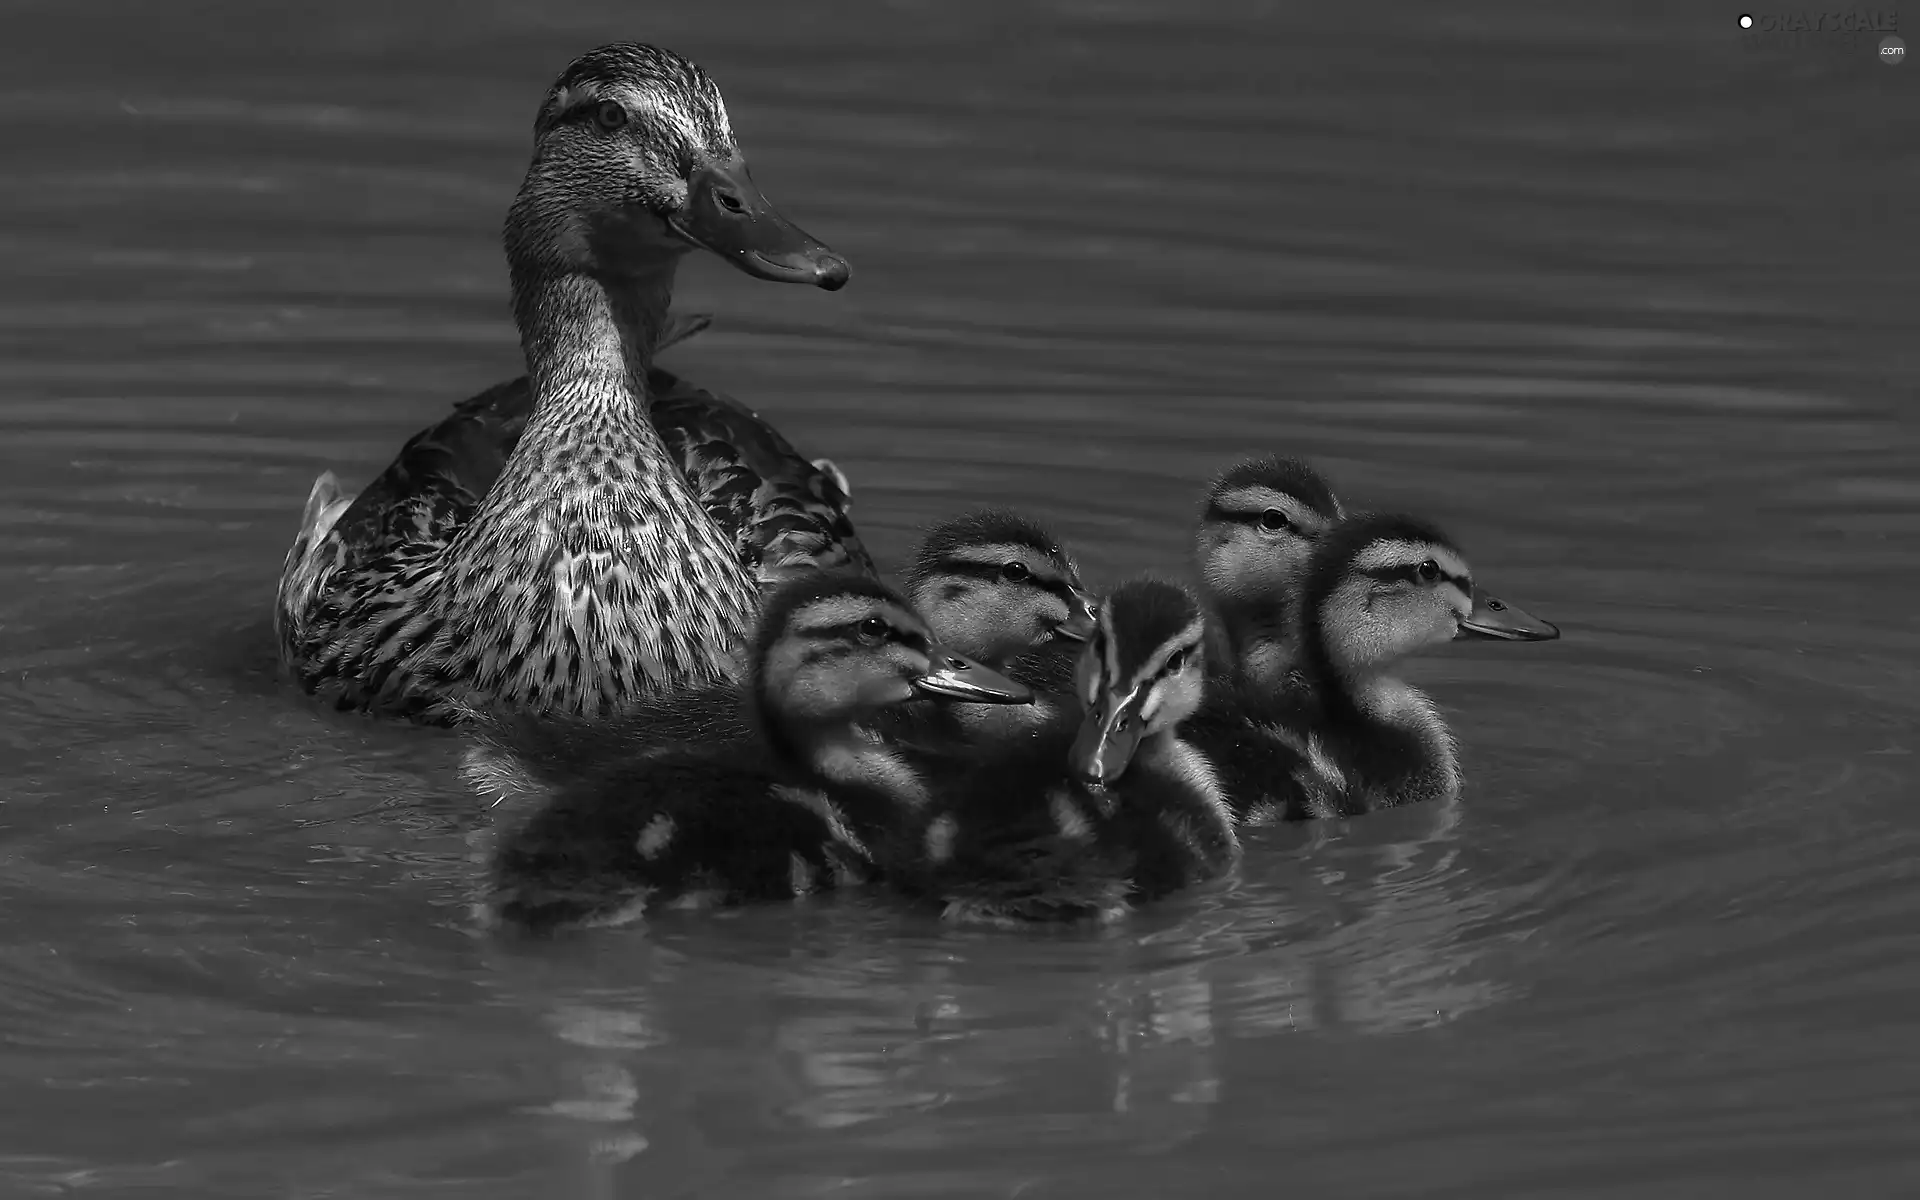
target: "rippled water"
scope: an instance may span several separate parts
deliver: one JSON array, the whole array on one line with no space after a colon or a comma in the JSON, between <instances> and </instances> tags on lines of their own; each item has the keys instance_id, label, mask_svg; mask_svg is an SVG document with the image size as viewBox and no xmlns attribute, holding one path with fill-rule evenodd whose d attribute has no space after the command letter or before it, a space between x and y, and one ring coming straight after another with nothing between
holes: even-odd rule
<instances>
[{"instance_id":1,"label":"rippled water","mask_svg":"<svg viewBox=\"0 0 1920 1200\"><path fill-rule=\"evenodd\" d=\"M1228 0L1191 14L1169 0L682 6L349 3L314 7L16 3L0 58L0 448L0 1195L407 1196L1629 1196L1898 1195L1918 1190L1916 772L1920 267L1920 70L1809 46L1741 51L1728 13L1388 3L1367 11ZM713 262L689 264L681 302L720 319L670 365L751 401L852 476L862 528L896 560L924 520L991 498L1053 521L1099 577L1180 563L1200 480L1250 448L1309 454L1360 504L1418 509L1456 529L1488 583L1566 629L1554 645L1451 648L1417 670L1456 719L1470 780L1459 805L1260 834L1241 873L1104 936L960 935L864 902L690 918L531 948L473 935L465 911L487 822L454 782L449 737L317 713L274 677L266 622L273 585L311 479L327 466L364 483L412 428L518 366L496 237L543 86L570 56L635 35L690 53L718 77L767 194L856 265L841 294L759 285Z\"/></svg>"}]
</instances>

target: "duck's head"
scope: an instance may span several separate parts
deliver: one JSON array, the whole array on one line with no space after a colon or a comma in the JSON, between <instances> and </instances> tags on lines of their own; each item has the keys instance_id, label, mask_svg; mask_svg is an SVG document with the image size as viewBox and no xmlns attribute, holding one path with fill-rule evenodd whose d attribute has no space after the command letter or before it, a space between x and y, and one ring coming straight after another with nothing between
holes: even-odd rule
<instances>
[{"instance_id":1,"label":"duck's head","mask_svg":"<svg viewBox=\"0 0 1920 1200\"><path fill-rule=\"evenodd\" d=\"M1488 638L1519 641L1551 640L1560 636L1557 628L1479 589L1459 546L1434 524L1404 515L1370 514L1343 519L1322 538L1304 577L1301 608L1310 633L1308 640L1323 652L1328 666L1344 678L1361 679L1414 652L1457 638Z\"/></svg>"},{"instance_id":2,"label":"duck's head","mask_svg":"<svg viewBox=\"0 0 1920 1200\"><path fill-rule=\"evenodd\" d=\"M1082 588L1076 565L1057 540L1030 520L1005 510L983 510L951 519L931 529L924 539L908 575L908 595L946 646L995 664L1054 639L1085 643L1095 626L1095 600Z\"/></svg>"},{"instance_id":3,"label":"duck's head","mask_svg":"<svg viewBox=\"0 0 1920 1200\"><path fill-rule=\"evenodd\" d=\"M549 89L535 121L535 154L507 223L508 255L516 265L617 277L653 273L693 247L708 250L757 278L837 289L849 279L848 263L781 215L753 184L717 87L697 65L666 49L629 42L602 46L573 61Z\"/></svg>"},{"instance_id":4,"label":"duck's head","mask_svg":"<svg viewBox=\"0 0 1920 1200\"><path fill-rule=\"evenodd\" d=\"M1147 578L1120 584L1102 601L1094 634L1079 660L1075 688L1084 708L1084 717L1069 756L1070 770L1090 786L1111 785L1124 774L1142 740L1169 732L1198 709L1204 694L1204 616L1197 602L1183 587Z\"/></svg>"},{"instance_id":5,"label":"duck's head","mask_svg":"<svg viewBox=\"0 0 1920 1200\"><path fill-rule=\"evenodd\" d=\"M871 711L924 697L983 703L1025 704L1033 698L1028 688L940 645L903 597L891 587L863 575L822 573L790 582L766 598L753 648L754 695L762 718L772 728L820 733L847 727Z\"/></svg>"},{"instance_id":6,"label":"duck's head","mask_svg":"<svg viewBox=\"0 0 1920 1200\"><path fill-rule=\"evenodd\" d=\"M1310 465L1295 459L1269 456L1244 461L1218 476L1210 486L1196 534L1195 555L1198 573L1212 598L1226 611L1271 612L1276 619L1282 614L1317 541L1344 513L1328 483Z\"/></svg>"}]
</instances>

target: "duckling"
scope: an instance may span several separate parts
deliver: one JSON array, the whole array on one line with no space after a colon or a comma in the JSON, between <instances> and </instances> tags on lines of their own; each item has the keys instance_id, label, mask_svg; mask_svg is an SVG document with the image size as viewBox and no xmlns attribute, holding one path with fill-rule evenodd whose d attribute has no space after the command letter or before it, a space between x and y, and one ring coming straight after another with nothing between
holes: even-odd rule
<instances>
[{"instance_id":1,"label":"duckling","mask_svg":"<svg viewBox=\"0 0 1920 1200\"><path fill-rule=\"evenodd\" d=\"M535 156L506 222L504 238L529 381L523 421L508 390L485 394L411 440L385 474L357 498L343 492L330 472L317 480L281 579L274 622L282 658L305 691L331 694L337 707L445 724L470 707L603 715L659 692L696 687L734 674L759 601L756 573L743 560L741 527L723 528L713 513L758 512L745 484L778 468L715 469L709 446L682 420L683 454L677 459L654 421L677 427L668 410L649 418L653 349L663 339L676 264L694 248L709 250L758 278L837 289L849 279L848 263L776 212L750 180L717 87L694 63L658 47L618 42L577 58L549 89L535 123ZM844 513L844 488L772 435L761 448L805 474L807 491L824 505L823 535L858 566L864 555L830 516ZM815 508L803 502L773 522L782 525ZM689 472L704 481L705 501L688 486ZM756 421L742 408L723 420ZM786 535L764 527L771 548Z\"/></svg>"},{"instance_id":2,"label":"duckling","mask_svg":"<svg viewBox=\"0 0 1920 1200\"><path fill-rule=\"evenodd\" d=\"M898 592L865 576L823 573L791 582L770 596L755 639L746 697L754 722L753 736L635 756L618 740L575 764L571 776L546 788L543 807L507 838L496 856L490 908L504 922L540 931L563 925L618 923L652 908L789 899L873 878L880 850L897 840L893 831L927 800L927 780L889 747L864 735L858 722L873 710L927 698L1017 704L1029 699L1028 689L940 646ZM512 729L493 732L511 749Z\"/></svg>"},{"instance_id":3,"label":"duckling","mask_svg":"<svg viewBox=\"0 0 1920 1200\"><path fill-rule=\"evenodd\" d=\"M1557 639L1558 629L1478 589L1458 545L1432 523L1401 514L1366 514L1345 518L1322 535L1300 580L1294 623L1298 656L1281 687L1249 683L1216 692L1188 727L1187 736L1219 766L1237 815L1249 822L1357 815L1374 809L1457 796L1460 784L1455 745L1443 718L1425 695L1391 673L1407 655L1460 637L1534 641Z\"/></svg>"},{"instance_id":4,"label":"duckling","mask_svg":"<svg viewBox=\"0 0 1920 1200\"><path fill-rule=\"evenodd\" d=\"M1096 622L1096 601L1082 585L1076 563L1054 535L1029 518L1004 509L985 509L950 518L928 530L906 575L906 593L943 645L997 668L1035 691L1034 702L1019 706L947 706L894 710L891 732L904 736L908 724L918 725L920 734L987 742L1028 735L1059 718L1061 703L1070 699L1075 663Z\"/></svg>"},{"instance_id":5,"label":"duckling","mask_svg":"<svg viewBox=\"0 0 1920 1200\"><path fill-rule=\"evenodd\" d=\"M1179 726L1201 703L1205 686L1205 618L1196 600L1179 586L1143 578L1119 585L1100 605L1095 633L1077 659L1075 687L1081 711L1050 726L1047 737L996 748L983 765L942 783L922 813L916 854L896 854L890 880L897 891L936 903L949 921L1001 925L1065 921L1111 922L1137 904L1223 874L1240 853L1232 815L1207 759L1180 736Z\"/></svg>"},{"instance_id":6,"label":"duckling","mask_svg":"<svg viewBox=\"0 0 1920 1200\"><path fill-rule=\"evenodd\" d=\"M1283 685L1296 653L1289 605L1316 541L1345 511L1325 479L1306 462L1274 455L1246 460L1222 473L1211 483L1195 536L1195 565L1213 615L1210 637L1215 686L1247 686L1272 691Z\"/></svg>"},{"instance_id":7,"label":"duckling","mask_svg":"<svg viewBox=\"0 0 1920 1200\"><path fill-rule=\"evenodd\" d=\"M982 509L945 520L927 531L906 576L907 595L945 643L983 661L1001 665L1044 645L1067 643L1067 681L1074 662L1096 624L1095 600L1082 587L1076 562L1053 535L1031 519L1006 509Z\"/></svg>"}]
</instances>

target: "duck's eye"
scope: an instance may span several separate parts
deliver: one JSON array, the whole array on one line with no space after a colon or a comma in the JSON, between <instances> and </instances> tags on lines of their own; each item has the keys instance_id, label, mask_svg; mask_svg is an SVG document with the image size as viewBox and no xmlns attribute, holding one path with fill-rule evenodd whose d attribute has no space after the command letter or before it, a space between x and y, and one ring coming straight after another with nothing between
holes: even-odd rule
<instances>
[{"instance_id":1,"label":"duck's eye","mask_svg":"<svg viewBox=\"0 0 1920 1200\"><path fill-rule=\"evenodd\" d=\"M594 118L597 125L602 129L608 132L618 131L628 123L629 117L623 106L613 101L603 101L594 109Z\"/></svg>"},{"instance_id":2,"label":"duck's eye","mask_svg":"<svg viewBox=\"0 0 1920 1200\"><path fill-rule=\"evenodd\" d=\"M1009 561L1002 566L1000 574L1004 581L1012 583L1022 583L1031 579L1031 571L1024 563L1017 561Z\"/></svg>"},{"instance_id":3,"label":"duck's eye","mask_svg":"<svg viewBox=\"0 0 1920 1200\"><path fill-rule=\"evenodd\" d=\"M1171 654L1166 661L1166 671L1175 672L1180 670L1186 665L1190 652L1190 647L1184 647Z\"/></svg>"},{"instance_id":4,"label":"duck's eye","mask_svg":"<svg viewBox=\"0 0 1920 1200\"><path fill-rule=\"evenodd\" d=\"M881 617L870 617L860 622L857 628L858 635L863 642L870 645L877 644L886 639L890 631L888 623Z\"/></svg>"},{"instance_id":5,"label":"duck's eye","mask_svg":"<svg viewBox=\"0 0 1920 1200\"><path fill-rule=\"evenodd\" d=\"M1268 532L1278 532L1286 529L1291 525L1286 513L1278 509L1268 509L1263 512L1259 518L1259 525L1262 530Z\"/></svg>"},{"instance_id":6,"label":"duck's eye","mask_svg":"<svg viewBox=\"0 0 1920 1200\"><path fill-rule=\"evenodd\" d=\"M1432 560L1428 560L1419 564L1414 571L1416 579L1423 583L1431 583L1439 579L1441 572L1436 562Z\"/></svg>"}]
</instances>

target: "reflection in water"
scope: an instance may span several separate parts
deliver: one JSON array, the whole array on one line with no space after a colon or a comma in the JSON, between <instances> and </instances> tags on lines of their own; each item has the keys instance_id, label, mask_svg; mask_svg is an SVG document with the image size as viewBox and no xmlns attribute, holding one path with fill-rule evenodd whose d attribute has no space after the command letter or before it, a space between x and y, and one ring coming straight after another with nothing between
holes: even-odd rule
<instances>
[{"instance_id":1,"label":"reflection in water","mask_svg":"<svg viewBox=\"0 0 1920 1200\"><path fill-rule=\"evenodd\" d=\"M1458 804L1392 813L1378 821L1263 834L1232 894L1205 895L1110 932L1019 935L943 931L870 902L825 905L811 914L747 913L713 919L666 917L651 929L591 935L586 957L497 953L500 976L516 980L514 1005L540 1011L561 1047L546 1115L582 1126L580 1153L595 1163L631 1162L635 1187L671 1176L655 1152L672 1145L675 1172L699 1156L712 1171L826 1134L845 1151L932 1152L944 1146L1073 1148L1163 1153L1203 1135L1216 1104L1236 1102L1229 1066L1237 1043L1283 1035L1405 1035L1519 995L1488 961L1499 940L1476 937L1477 927L1510 914L1539 889L1476 880L1459 847L1465 812Z\"/></svg>"}]
</instances>

